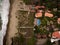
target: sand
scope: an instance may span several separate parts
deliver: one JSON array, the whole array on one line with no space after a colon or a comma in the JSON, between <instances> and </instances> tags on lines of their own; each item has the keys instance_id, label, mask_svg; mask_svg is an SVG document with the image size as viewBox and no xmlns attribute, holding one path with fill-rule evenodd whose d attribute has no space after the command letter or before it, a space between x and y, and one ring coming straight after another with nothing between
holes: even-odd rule
<instances>
[{"instance_id":1,"label":"sand","mask_svg":"<svg viewBox=\"0 0 60 45\"><path fill-rule=\"evenodd\" d=\"M10 45L11 45L11 39L15 34L17 31L17 26L18 22L17 24L18 21L16 17L16 13L15 15L17 8L17 4L16 6L17 2L16 4L17 1L15 1L12 5L12 9L9 10L11 10L10 14L10 18L8 31L7 36L7 43L5 44Z\"/></svg>"}]
</instances>

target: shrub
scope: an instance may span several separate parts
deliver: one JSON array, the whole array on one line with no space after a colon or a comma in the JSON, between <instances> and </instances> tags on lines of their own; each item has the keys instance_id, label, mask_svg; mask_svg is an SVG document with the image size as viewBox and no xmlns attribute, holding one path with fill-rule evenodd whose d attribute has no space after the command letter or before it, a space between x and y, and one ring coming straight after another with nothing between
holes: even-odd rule
<instances>
[{"instance_id":1,"label":"shrub","mask_svg":"<svg viewBox=\"0 0 60 45\"><path fill-rule=\"evenodd\" d=\"M29 39L27 43L27 45L35 45L36 41L36 39L37 38L33 37Z\"/></svg>"}]
</instances>

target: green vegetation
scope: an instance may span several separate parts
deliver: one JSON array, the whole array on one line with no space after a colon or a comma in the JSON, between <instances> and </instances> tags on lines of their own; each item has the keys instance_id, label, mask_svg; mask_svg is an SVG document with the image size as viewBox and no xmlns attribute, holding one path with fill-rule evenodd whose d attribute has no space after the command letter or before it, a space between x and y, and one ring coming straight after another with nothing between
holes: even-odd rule
<instances>
[{"instance_id":1,"label":"green vegetation","mask_svg":"<svg viewBox=\"0 0 60 45\"><path fill-rule=\"evenodd\" d=\"M27 38L28 39L24 38L25 37L21 34L18 35L14 37L13 38L13 42L12 40L13 45L35 45L36 41L36 38L35 37Z\"/></svg>"},{"instance_id":2,"label":"green vegetation","mask_svg":"<svg viewBox=\"0 0 60 45\"><path fill-rule=\"evenodd\" d=\"M30 13L28 17L28 20L29 26L33 26L34 24L33 25L34 20L34 16L35 14L31 12Z\"/></svg>"},{"instance_id":3,"label":"green vegetation","mask_svg":"<svg viewBox=\"0 0 60 45\"><path fill-rule=\"evenodd\" d=\"M28 11L24 11L18 10L16 16L17 14L18 23L19 27L23 26L21 27L26 26L33 26L34 17L34 13L32 13L28 14Z\"/></svg>"},{"instance_id":4,"label":"green vegetation","mask_svg":"<svg viewBox=\"0 0 60 45\"><path fill-rule=\"evenodd\" d=\"M11 38L14 39L12 41L12 45L35 45L36 41L36 38L33 36L29 38L30 37L27 38L23 35L25 34L23 34L19 31L20 29L21 28L19 28L17 33L16 33L15 37ZM23 30L21 30L21 31L22 31ZM27 35L28 35L28 34L27 33Z\"/></svg>"},{"instance_id":5,"label":"green vegetation","mask_svg":"<svg viewBox=\"0 0 60 45\"><path fill-rule=\"evenodd\" d=\"M21 27L25 27L29 26L32 27L33 25L34 17L34 13L32 13L28 14L28 11L24 11L18 10L16 14L16 18L18 19L18 23L17 27L18 33L17 31L15 38L14 36L12 41L13 45L35 45L36 40L34 36L33 36L34 35L30 33L34 33L32 32L32 28L19 28ZM26 32L29 33L25 36L26 35L22 33ZM32 36L31 38L31 34ZM26 37L27 37L27 38L26 39Z\"/></svg>"}]
</instances>

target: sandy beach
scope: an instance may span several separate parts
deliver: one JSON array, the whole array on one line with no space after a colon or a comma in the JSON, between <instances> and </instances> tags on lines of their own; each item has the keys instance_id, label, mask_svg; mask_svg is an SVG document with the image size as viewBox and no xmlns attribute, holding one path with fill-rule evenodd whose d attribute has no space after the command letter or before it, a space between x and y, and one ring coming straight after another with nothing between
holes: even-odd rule
<instances>
[{"instance_id":1,"label":"sandy beach","mask_svg":"<svg viewBox=\"0 0 60 45\"><path fill-rule=\"evenodd\" d=\"M9 17L10 15L9 19L10 17L9 23L7 35L7 43L5 44L10 45L11 45L11 39L15 34L17 31L17 21L18 21L16 17L16 13L15 15L17 9L16 6L17 2L16 4L16 0L11 6L11 7L10 11L11 9L10 13Z\"/></svg>"}]
</instances>

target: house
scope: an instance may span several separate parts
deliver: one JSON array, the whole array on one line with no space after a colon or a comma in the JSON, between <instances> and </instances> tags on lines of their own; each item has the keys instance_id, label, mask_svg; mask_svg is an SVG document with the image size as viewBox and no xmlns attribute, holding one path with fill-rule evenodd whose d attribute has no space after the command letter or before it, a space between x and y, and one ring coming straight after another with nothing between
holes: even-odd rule
<instances>
[{"instance_id":1,"label":"house","mask_svg":"<svg viewBox=\"0 0 60 45\"><path fill-rule=\"evenodd\" d=\"M48 17L53 17L53 14L46 12L45 11L45 16Z\"/></svg>"},{"instance_id":2,"label":"house","mask_svg":"<svg viewBox=\"0 0 60 45\"><path fill-rule=\"evenodd\" d=\"M60 39L60 31L56 31L54 32L53 32L51 40L51 42L59 41Z\"/></svg>"},{"instance_id":3,"label":"house","mask_svg":"<svg viewBox=\"0 0 60 45\"><path fill-rule=\"evenodd\" d=\"M60 31L55 31L57 32L53 32L52 37L55 38L60 38Z\"/></svg>"},{"instance_id":4,"label":"house","mask_svg":"<svg viewBox=\"0 0 60 45\"><path fill-rule=\"evenodd\" d=\"M36 12L35 17L40 18L38 17L42 17L42 13L40 12L41 13L37 13Z\"/></svg>"},{"instance_id":5,"label":"house","mask_svg":"<svg viewBox=\"0 0 60 45\"><path fill-rule=\"evenodd\" d=\"M35 15L35 17L42 17L43 13L42 14L43 10L38 10L38 11ZM53 17L53 14L49 13L50 11L47 12L46 11L44 16L49 17Z\"/></svg>"}]
</instances>

